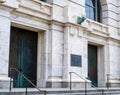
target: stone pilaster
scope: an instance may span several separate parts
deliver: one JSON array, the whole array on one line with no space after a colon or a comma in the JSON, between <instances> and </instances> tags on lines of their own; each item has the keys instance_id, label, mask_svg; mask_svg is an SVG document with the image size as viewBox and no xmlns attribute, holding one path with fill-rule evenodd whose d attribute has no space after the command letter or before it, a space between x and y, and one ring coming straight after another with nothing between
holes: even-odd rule
<instances>
[{"instance_id":1,"label":"stone pilaster","mask_svg":"<svg viewBox=\"0 0 120 95\"><path fill-rule=\"evenodd\" d=\"M48 40L49 38L48 47L49 45L48 52L49 50L48 58L49 62L48 60L48 70L47 74L48 72L47 76L48 74L47 83L47 87L62 87L62 82L63 68L62 69L63 63L63 35L64 37L63 32L63 27L61 26L57 26L59 25L52 23L54 24L51 24L49 33L49 37Z\"/></svg>"},{"instance_id":2,"label":"stone pilaster","mask_svg":"<svg viewBox=\"0 0 120 95\"><path fill-rule=\"evenodd\" d=\"M5 84L8 83L9 79L8 77L8 73L9 59L9 50L10 36L10 21L9 16L10 18L10 12L6 11L7 10L0 9L0 87L6 87L9 85ZM3 81L4 83L2 83Z\"/></svg>"},{"instance_id":3,"label":"stone pilaster","mask_svg":"<svg viewBox=\"0 0 120 95\"><path fill-rule=\"evenodd\" d=\"M38 54L37 59L38 59L37 66L37 86L40 87L46 87L46 84L47 76L49 72L48 70L47 72L48 68L48 53L49 55L48 50L49 46L48 48L49 44L48 46L48 39L49 31L46 31L42 33L38 33L38 48L39 46L38 50Z\"/></svg>"},{"instance_id":4,"label":"stone pilaster","mask_svg":"<svg viewBox=\"0 0 120 95\"><path fill-rule=\"evenodd\" d=\"M68 87L69 85L68 86L69 80L69 72L70 64L69 66L70 60L70 56L69 52L70 54L69 49L69 28L67 25L64 29L64 56L63 69L63 73L64 71L63 75L63 79L65 83L64 82L64 87Z\"/></svg>"}]
</instances>

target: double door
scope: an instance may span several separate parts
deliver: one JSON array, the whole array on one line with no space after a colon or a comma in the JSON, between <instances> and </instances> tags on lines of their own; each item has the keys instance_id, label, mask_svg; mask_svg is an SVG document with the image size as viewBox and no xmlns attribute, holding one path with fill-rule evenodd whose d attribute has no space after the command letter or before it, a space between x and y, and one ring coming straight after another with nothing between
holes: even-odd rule
<instances>
[{"instance_id":1,"label":"double door","mask_svg":"<svg viewBox=\"0 0 120 95\"><path fill-rule=\"evenodd\" d=\"M23 74L31 81L36 85L36 81L37 67L37 44L38 36L37 32L34 32L26 30L13 27L11 29L10 45L10 49L9 64L9 76L12 76L13 78L13 86L16 87L32 87L32 85L26 81L24 77L21 75ZM22 73L15 72L17 71L12 71L12 74L10 71L11 68L15 68L19 70Z\"/></svg>"}]
</instances>

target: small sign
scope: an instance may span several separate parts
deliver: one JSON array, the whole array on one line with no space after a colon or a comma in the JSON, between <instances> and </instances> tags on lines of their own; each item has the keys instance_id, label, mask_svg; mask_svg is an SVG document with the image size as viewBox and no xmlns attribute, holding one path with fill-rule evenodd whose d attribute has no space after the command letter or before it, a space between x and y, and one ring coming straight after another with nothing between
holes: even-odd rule
<instances>
[{"instance_id":1,"label":"small sign","mask_svg":"<svg viewBox=\"0 0 120 95\"><path fill-rule=\"evenodd\" d=\"M79 55L71 54L71 66L77 66L82 67L82 60L81 55Z\"/></svg>"}]
</instances>

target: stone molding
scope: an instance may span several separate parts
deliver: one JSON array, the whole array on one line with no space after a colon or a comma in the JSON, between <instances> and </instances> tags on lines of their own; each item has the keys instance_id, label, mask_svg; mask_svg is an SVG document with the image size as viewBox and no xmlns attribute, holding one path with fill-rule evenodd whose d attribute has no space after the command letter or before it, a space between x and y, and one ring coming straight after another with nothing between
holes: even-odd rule
<instances>
[{"instance_id":1,"label":"stone molding","mask_svg":"<svg viewBox=\"0 0 120 95\"><path fill-rule=\"evenodd\" d=\"M51 5L44 2L43 2L36 0L6 0L6 2L1 4L2 6L0 7L3 7L11 11L12 12L18 12L24 14L31 15L31 16L44 19L49 20L51 19L51 13L52 15L51 11L52 7Z\"/></svg>"},{"instance_id":2,"label":"stone molding","mask_svg":"<svg viewBox=\"0 0 120 95\"><path fill-rule=\"evenodd\" d=\"M83 35L83 33L88 33L89 35L89 33L103 37L108 38L109 37L108 26L104 25L105 24L99 23L88 19L81 25L73 23L68 23L70 22L64 23L66 24L64 25L69 27L69 31L71 35L74 35L75 33L76 30L78 32L78 36L82 37Z\"/></svg>"},{"instance_id":3,"label":"stone molding","mask_svg":"<svg viewBox=\"0 0 120 95\"><path fill-rule=\"evenodd\" d=\"M10 8L12 9L11 13L16 13L25 14L39 19L43 19L46 20L48 24L55 23L59 25L62 24L62 26L66 26L68 24L72 26L72 25L76 27L77 27L77 31L80 29L83 29L83 32L91 33L97 35L98 35L102 37L107 37L108 39L109 35L109 30L107 25L100 23L99 23L95 21L91 21L93 20L87 19L82 25L76 24L78 23L68 21L68 22L63 21L63 22L55 20L56 19L52 18L52 5L48 4L44 2L42 2L38 0L6 0L6 2L0 5L2 5L2 6L10 9ZM81 36L84 34L81 32L79 32L78 35ZM12 2L15 1L15 2L12 6ZM76 32L76 29L74 29L75 30Z\"/></svg>"}]
</instances>

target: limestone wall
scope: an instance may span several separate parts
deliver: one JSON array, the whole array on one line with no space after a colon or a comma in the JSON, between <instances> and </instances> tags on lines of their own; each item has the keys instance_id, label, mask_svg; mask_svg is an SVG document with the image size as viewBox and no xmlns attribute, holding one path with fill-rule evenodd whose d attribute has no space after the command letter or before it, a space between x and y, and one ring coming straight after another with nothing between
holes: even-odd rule
<instances>
[{"instance_id":1,"label":"limestone wall","mask_svg":"<svg viewBox=\"0 0 120 95\"><path fill-rule=\"evenodd\" d=\"M12 26L38 32L39 36L38 41L38 62L37 79L37 83L38 87L46 87L46 85L49 87L64 87L62 86L69 87L69 72L76 72L85 79L88 75L88 63L87 65L88 59L88 44L92 44L98 46L98 74L99 86L105 86L107 78L106 74L111 74L118 78L120 73L120 52L119 54L120 46L119 42L120 38L120 30L119 15L120 13L119 0L101 0L102 8L102 23L98 23L87 18L81 25L77 23L77 16L81 17L86 15L85 12L85 0L47 0L47 2L42 2L38 0L5 0L5 3L0 3L0 21L3 23L0 23L0 49L0 60L3 64L0 64L0 77L4 75L8 77L9 55L9 51L10 27ZM70 60L70 54L76 54L82 56L82 67L72 67ZM74 82L85 82L82 80L75 76L73 78ZM65 81L66 85L63 84Z\"/></svg>"}]
</instances>

